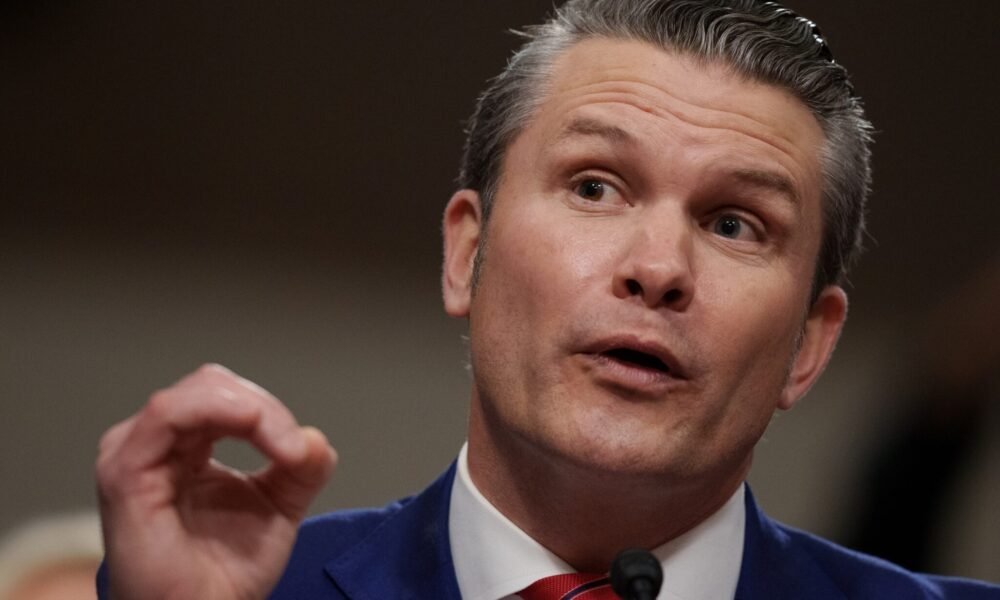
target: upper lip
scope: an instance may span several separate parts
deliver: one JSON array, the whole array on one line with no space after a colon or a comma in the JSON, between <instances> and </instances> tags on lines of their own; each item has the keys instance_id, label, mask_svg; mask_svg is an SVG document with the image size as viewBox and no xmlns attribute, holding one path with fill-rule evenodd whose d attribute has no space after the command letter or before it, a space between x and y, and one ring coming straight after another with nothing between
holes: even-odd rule
<instances>
[{"instance_id":1,"label":"upper lip","mask_svg":"<svg viewBox=\"0 0 1000 600\"><path fill-rule=\"evenodd\" d=\"M605 354L617 350L622 350L636 352L651 356L663 363L667 368L669 375L675 378L686 379L687 377L683 366L670 350L663 345L653 340L644 339L637 335L631 334L618 334L599 339L585 348L584 352L592 354Z\"/></svg>"}]
</instances>

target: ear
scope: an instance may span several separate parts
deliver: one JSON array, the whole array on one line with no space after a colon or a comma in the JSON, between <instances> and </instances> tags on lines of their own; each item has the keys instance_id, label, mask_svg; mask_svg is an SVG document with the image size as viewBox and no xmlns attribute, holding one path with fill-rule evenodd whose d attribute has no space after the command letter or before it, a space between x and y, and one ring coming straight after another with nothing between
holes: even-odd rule
<instances>
[{"instance_id":1,"label":"ear","mask_svg":"<svg viewBox=\"0 0 1000 600\"><path fill-rule=\"evenodd\" d=\"M443 221L444 255L442 278L442 288L445 312L454 317L468 317L472 293L472 278L475 259L479 246L482 222L481 204L478 192L466 188L455 193L451 198L445 210Z\"/></svg>"},{"instance_id":2,"label":"ear","mask_svg":"<svg viewBox=\"0 0 1000 600\"><path fill-rule=\"evenodd\" d=\"M778 407L785 411L792 408L809 389L822 373L831 357L846 318L847 310L847 293L839 286L830 285L823 289L811 308L803 330L801 344L792 364L788 380L782 392Z\"/></svg>"}]
</instances>

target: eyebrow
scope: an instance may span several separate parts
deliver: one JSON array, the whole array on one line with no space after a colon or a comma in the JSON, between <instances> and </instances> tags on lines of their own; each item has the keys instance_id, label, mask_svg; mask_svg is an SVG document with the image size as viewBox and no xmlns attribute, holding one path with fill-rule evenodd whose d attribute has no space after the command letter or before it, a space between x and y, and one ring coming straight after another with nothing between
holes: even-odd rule
<instances>
[{"instance_id":1,"label":"eyebrow","mask_svg":"<svg viewBox=\"0 0 1000 600\"><path fill-rule=\"evenodd\" d=\"M617 143L633 144L637 141L630 133L620 127L597 120L584 117L580 117L573 120L559 133L557 141L562 141L568 138L579 136L591 136L604 138Z\"/></svg>"},{"instance_id":2,"label":"eyebrow","mask_svg":"<svg viewBox=\"0 0 1000 600\"><path fill-rule=\"evenodd\" d=\"M799 205L801 200L798 192L792 181L785 176L776 172L756 169L738 169L726 173L725 177L750 186L776 192L794 204Z\"/></svg>"},{"instance_id":3,"label":"eyebrow","mask_svg":"<svg viewBox=\"0 0 1000 600\"><path fill-rule=\"evenodd\" d=\"M801 201L800 195L792 181L782 174L772 171L750 168L739 168L722 174L723 178L764 190L775 192L793 204L799 205ZM564 127L557 136L556 143L579 136L603 138L618 144L633 145L638 143L637 139L630 133L621 127L588 117L577 117Z\"/></svg>"}]
</instances>

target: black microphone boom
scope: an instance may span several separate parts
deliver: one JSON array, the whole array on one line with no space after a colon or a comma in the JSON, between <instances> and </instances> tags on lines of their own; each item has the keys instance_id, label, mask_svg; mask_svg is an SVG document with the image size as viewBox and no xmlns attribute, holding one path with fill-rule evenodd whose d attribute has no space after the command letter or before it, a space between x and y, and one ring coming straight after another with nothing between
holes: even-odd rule
<instances>
[{"instance_id":1,"label":"black microphone boom","mask_svg":"<svg viewBox=\"0 0 1000 600\"><path fill-rule=\"evenodd\" d=\"M663 577L661 565L656 557L646 550L633 548L621 551L613 561L610 572L610 577L612 588L619 597L625 600L655 600L661 588Z\"/></svg>"}]
</instances>

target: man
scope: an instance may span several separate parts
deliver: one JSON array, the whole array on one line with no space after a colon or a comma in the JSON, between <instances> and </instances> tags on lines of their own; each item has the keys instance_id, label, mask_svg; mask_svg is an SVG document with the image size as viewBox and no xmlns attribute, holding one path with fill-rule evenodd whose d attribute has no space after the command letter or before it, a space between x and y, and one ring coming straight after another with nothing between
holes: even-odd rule
<instances>
[{"instance_id":1,"label":"man","mask_svg":"<svg viewBox=\"0 0 1000 600\"><path fill-rule=\"evenodd\" d=\"M844 323L848 301L839 283L858 246L869 176L869 126L845 76L813 24L770 2L750 0L572 0L544 25L529 30L529 40L481 98L470 124L459 189L445 208L443 291L446 312L469 321L472 386L468 442L456 463L425 492L385 508L329 514L298 527L309 502L331 471L336 456L316 429L301 428L276 398L219 366L207 366L153 396L144 409L105 434L97 464L109 566L99 580L105 598L435 598L532 598L567 581L602 594L574 572L602 574L625 546L651 549L664 568L663 598L824 598L997 597L997 590L983 584L919 576L775 524L760 513L744 485L754 447L775 410L792 408L822 372ZM247 439L272 461L261 474L241 475L209 461L212 442L225 435Z\"/></svg>"}]
</instances>

